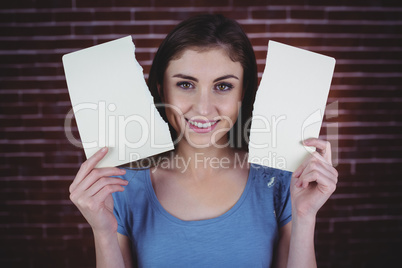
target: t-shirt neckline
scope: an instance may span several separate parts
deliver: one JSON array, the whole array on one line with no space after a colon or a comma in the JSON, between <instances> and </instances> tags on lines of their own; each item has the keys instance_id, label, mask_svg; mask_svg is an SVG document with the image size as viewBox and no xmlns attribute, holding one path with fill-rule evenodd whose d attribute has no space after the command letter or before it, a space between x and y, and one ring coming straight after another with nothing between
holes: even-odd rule
<instances>
[{"instance_id":1,"label":"t-shirt neckline","mask_svg":"<svg viewBox=\"0 0 402 268\"><path fill-rule=\"evenodd\" d=\"M176 217L171 214L162 206L157 197L152 185L150 173L150 169L147 170L146 175L146 187L148 194L148 196L151 201L152 206L154 207L157 212L161 214L169 220L177 224L185 225L190 226L203 225L212 224L223 220L230 216L234 213L240 208L247 196L249 191L252 179L254 175L254 169L251 167L254 165L250 165L250 167L246 185L240 197L234 205L227 211L221 215L210 219L196 220L192 220L188 221L180 219Z\"/></svg>"}]
</instances>

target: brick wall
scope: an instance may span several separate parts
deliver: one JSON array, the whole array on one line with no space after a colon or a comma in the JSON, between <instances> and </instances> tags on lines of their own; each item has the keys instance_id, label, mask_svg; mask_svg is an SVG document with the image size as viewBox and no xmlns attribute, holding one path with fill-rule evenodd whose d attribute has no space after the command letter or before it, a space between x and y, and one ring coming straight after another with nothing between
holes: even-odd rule
<instances>
[{"instance_id":1,"label":"brick wall","mask_svg":"<svg viewBox=\"0 0 402 268\"><path fill-rule=\"evenodd\" d=\"M260 76L264 67L267 43L269 39L300 47L335 57L337 62L329 100L332 107L325 118L322 133L323 138L334 139L337 131L339 140L334 140L340 176L339 188L318 215L316 237L316 248L319 267L386 267L398 259L402 250L402 182L401 178L402 162L402 2L381 0L327 1L306 0L302 1L290 0L274 1L252 0L179 0L171 1L65 0L23 0L17 1L0 1L0 235L0 267L94 267L94 249L91 230L81 215L68 199L68 187L84 157L83 152L66 141L63 125L65 116L71 107L67 91L61 60L63 54L131 34L137 46L137 57L147 73L157 47L168 31L181 20L197 13L221 13L237 20L243 25L253 44L258 59Z\"/></svg>"}]
</instances>

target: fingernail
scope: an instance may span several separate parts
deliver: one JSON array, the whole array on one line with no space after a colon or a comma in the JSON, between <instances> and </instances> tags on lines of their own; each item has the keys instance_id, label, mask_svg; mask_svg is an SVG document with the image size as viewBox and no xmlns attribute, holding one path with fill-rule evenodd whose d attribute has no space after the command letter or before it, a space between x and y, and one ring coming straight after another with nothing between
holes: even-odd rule
<instances>
[{"instance_id":1,"label":"fingernail","mask_svg":"<svg viewBox=\"0 0 402 268\"><path fill-rule=\"evenodd\" d=\"M125 173L127 172L123 169L120 169L120 173L124 174Z\"/></svg>"},{"instance_id":2,"label":"fingernail","mask_svg":"<svg viewBox=\"0 0 402 268\"><path fill-rule=\"evenodd\" d=\"M107 147L103 147L101 150L101 152L105 152L107 149Z\"/></svg>"}]
</instances>

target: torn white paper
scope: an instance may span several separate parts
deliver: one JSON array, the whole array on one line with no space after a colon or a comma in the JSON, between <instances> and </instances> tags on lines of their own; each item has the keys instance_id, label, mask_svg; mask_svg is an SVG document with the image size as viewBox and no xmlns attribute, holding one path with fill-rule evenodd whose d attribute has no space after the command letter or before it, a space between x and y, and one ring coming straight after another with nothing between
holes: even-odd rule
<instances>
[{"instance_id":1,"label":"torn white paper","mask_svg":"<svg viewBox=\"0 0 402 268\"><path fill-rule=\"evenodd\" d=\"M167 123L162 119L153 102L153 98L149 91L144 78L142 68L135 58L135 47L130 35L116 40L64 55L63 62L68 88L83 147L87 158L91 156L102 147L109 146L109 151L105 158L100 161L97 167L106 167L117 166L173 149L173 145Z\"/></svg>"},{"instance_id":2,"label":"torn white paper","mask_svg":"<svg viewBox=\"0 0 402 268\"><path fill-rule=\"evenodd\" d=\"M249 144L249 162L294 172L311 150L301 144L303 140L313 137L318 137L334 70L335 62L333 58L269 40L266 64L254 105Z\"/></svg>"}]
</instances>

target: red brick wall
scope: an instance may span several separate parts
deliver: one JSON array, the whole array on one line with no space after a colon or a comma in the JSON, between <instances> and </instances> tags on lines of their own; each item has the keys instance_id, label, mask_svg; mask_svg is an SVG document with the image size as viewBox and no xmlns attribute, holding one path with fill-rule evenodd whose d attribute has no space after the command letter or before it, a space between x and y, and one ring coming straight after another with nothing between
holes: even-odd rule
<instances>
[{"instance_id":1,"label":"red brick wall","mask_svg":"<svg viewBox=\"0 0 402 268\"><path fill-rule=\"evenodd\" d=\"M94 249L91 230L75 207L69 201L68 187L84 157L82 151L69 143L64 134L63 121L70 106L61 60L63 54L127 35L132 35L137 47L137 57L147 73L157 46L168 31L181 20L197 13L222 13L239 21L244 27L254 45L259 65L259 72L263 71L267 42L271 39L335 57L337 61L329 102L339 106L334 116L326 118L321 136L326 138L327 130L338 131L338 149L340 181L337 191L318 215L316 237L316 248L319 267L386 267L399 258L402 251L402 177L402 19L402 1L370 0L342 1L292 0L273 1L253 0L177 0L173 1L141 0L72 0L68 1L50 0L0 1L0 140L0 267L94 267Z\"/></svg>"}]
</instances>

